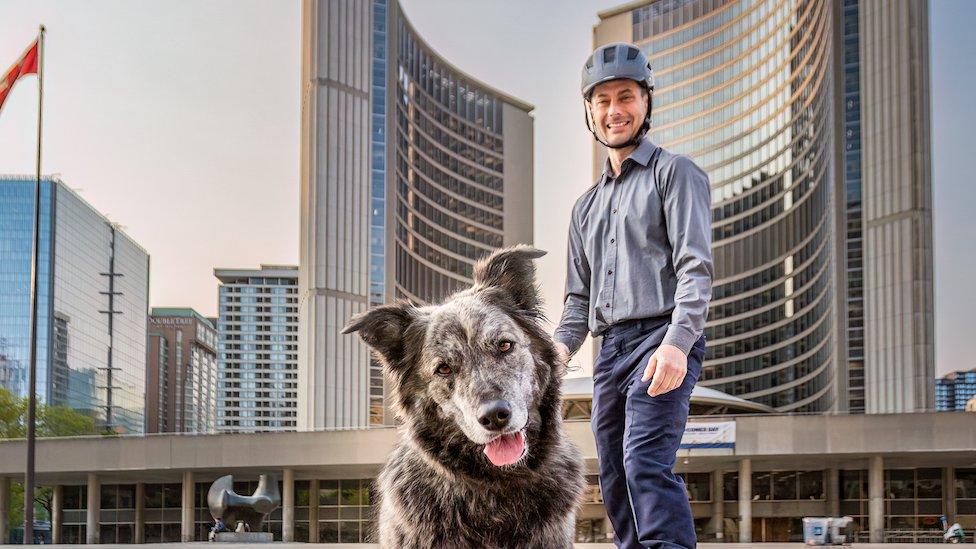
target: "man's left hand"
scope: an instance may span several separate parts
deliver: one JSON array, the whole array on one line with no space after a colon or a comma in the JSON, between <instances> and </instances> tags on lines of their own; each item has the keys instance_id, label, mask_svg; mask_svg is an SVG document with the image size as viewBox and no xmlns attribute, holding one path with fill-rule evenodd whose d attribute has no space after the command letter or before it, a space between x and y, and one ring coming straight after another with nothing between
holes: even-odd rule
<instances>
[{"instance_id":1,"label":"man's left hand","mask_svg":"<svg viewBox=\"0 0 976 549\"><path fill-rule=\"evenodd\" d=\"M667 344L662 344L650 358L642 377L642 382L652 381L647 391L648 396L654 397L671 391L681 386L687 372L687 357L684 352L675 346Z\"/></svg>"}]
</instances>

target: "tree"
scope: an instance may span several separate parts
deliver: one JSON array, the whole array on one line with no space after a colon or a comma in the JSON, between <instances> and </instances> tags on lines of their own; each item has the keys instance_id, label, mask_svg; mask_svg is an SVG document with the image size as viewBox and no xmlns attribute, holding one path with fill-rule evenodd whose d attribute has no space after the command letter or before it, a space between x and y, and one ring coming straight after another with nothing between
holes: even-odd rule
<instances>
[{"instance_id":1,"label":"tree","mask_svg":"<svg viewBox=\"0 0 976 549\"><path fill-rule=\"evenodd\" d=\"M37 438L92 435L98 435L94 419L63 405L53 406L38 403L36 410L36 434ZM0 387L0 440L26 437L28 399L24 397L18 398L5 388ZM53 490L49 487L37 486L34 493L35 514L36 520L50 520L53 507ZM7 521L11 528L22 525L23 513L24 488L23 483L12 483L11 488L11 503Z\"/></svg>"},{"instance_id":2,"label":"tree","mask_svg":"<svg viewBox=\"0 0 976 549\"><path fill-rule=\"evenodd\" d=\"M27 409L27 399L19 398L15 397L11 392L0 386L0 439L18 438L22 438L26 436L26 432L24 428L24 419Z\"/></svg>"}]
</instances>

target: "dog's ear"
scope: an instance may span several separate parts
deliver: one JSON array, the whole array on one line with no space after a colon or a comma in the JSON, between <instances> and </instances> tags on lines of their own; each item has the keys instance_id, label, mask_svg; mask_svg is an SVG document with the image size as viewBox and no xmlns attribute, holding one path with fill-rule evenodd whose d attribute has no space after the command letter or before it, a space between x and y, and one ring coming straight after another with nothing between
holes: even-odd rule
<instances>
[{"instance_id":1,"label":"dog's ear","mask_svg":"<svg viewBox=\"0 0 976 549\"><path fill-rule=\"evenodd\" d=\"M533 260L544 256L547 252L525 245L518 245L496 251L476 264L474 271L475 289L499 288L505 291L515 306L522 310L537 314L540 306L539 291L535 283L535 268Z\"/></svg>"},{"instance_id":2,"label":"dog's ear","mask_svg":"<svg viewBox=\"0 0 976 549\"><path fill-rule=\"evenodd\" d=\"M357 332L364 342L384 359L391 368L399 364L404 354L404 334L407 329L416 318L416 308L409 303L399 301L392 304L375 307L351 317L340 333L346 334Z\"/></svg>"}]
</instances>

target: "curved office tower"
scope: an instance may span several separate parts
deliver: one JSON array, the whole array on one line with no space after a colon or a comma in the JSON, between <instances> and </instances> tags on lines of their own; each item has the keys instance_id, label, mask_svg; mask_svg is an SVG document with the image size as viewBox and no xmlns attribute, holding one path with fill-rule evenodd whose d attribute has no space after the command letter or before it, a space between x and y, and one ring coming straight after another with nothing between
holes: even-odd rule
<instances>
[{"instance_id":1,"label":"curved office tower","mask_svg":"<svg viewBox=\"0 0 976 549\"><path fill-rule=\"evenodd\" d=\"M382 373L355 336L338 334L348 317L369 307L399 298L422 302L438 299L471 283L472 266L479 258L504 245L532 242L532 167L533 147L532 106L498 91L455 68L427 46L405 18L397 2L384 0L327 1L307 0L303 3L302 73L303 77L300 298L299 429L354 427L386 422Z\"/></svg>"},{"instance_id":2,"label":"curved office tower","mask_svg":"<svg viewBox=\"0 0 976 549\"><path fill-rule=\"evenodd\" d=\"M823 0L777 2L698 2L700 14L693 13L692 31L664 32L666 25L679 26L686 22L672 12L640 21L639 33L655 37L645 42L659 71L654 137L662 146L690 154L709 173L713 189L713 251L715 262L714 295L706 335L710 350L702 384L783 410L820 411L832 407L831 387L834 381L831 243L833 217L830 202L832 180L832 143L830 49L831 5Z\"/></svg>"},{"instance_id":3,"label":"curved office tower","mask_svg":"<svg viewBox=\"0 0 976 549\"><path fill-rule=\"evenodd\" d=\"M709 173L712 188L714 293L706 328L708 351L700 384L786 411L805 412L836 410L883 412L923 410L931 407L933 358L931 339L931 188L928 161L927 9L924 0L863 4L855 0L653 0L603 12L594 31L595 42L633 41L647 53L657 75L651 138L664 148L689 155ZM914 70L893 71L900 65Z\"/></svg>"},{"instance_id":4,"label":"curved office tower","mask_svg":"<svg viewBox=\"0 0 976 549\"><path fill-rule=\"evenodd\" d=\"M420 302L435 301L472 283L472 267L477 260L503 245L532 242L532 120L529 114L533 107L487 86L450 65L429 48L404 17L395 18L397 69L393 106L396 134L388 136L396 150L388 181L394 182L392 215L395 256L394 295Z\"/></svg>"},{"instance_id":5,"label":"curved office tower","mask_svg":"<svg viewBox=\"0 0 976 549\"><path fill-rule=\"evenodd\" d=\"M656 86L651 139L665 148L690 155L709 175L712 186L714 293L706 329L708 353L700 384L786 411L818 411L832 408L834 376L832 260L832 158L830 4L827 0L736 2L698 0L689 2L655 2L628 12L632 40L643 48L655 68Z\"/></svg>"}]
</instances>

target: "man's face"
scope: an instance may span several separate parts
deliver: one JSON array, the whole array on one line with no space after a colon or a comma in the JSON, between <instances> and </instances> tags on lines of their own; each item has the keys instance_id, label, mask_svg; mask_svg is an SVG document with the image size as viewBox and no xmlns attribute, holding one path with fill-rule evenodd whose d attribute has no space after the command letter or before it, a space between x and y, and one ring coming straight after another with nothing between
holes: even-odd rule
<instances>
[{"instance_id":1,"label":"man's face","mask_svg":"<svg viewBox=\"0 0 976 549\"><path fill-rule=\"evenodd\" d=\"M643 89L636 81L628 79L619 79L603 83L595 87L589 102L590 111L598 136L608 145L620 145L630 140L640 127L646 116L648 105L648 99Z\"/></svg>"}]
</instances>

